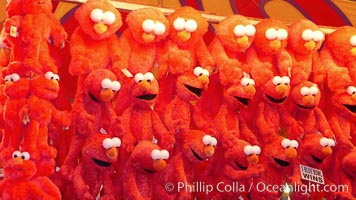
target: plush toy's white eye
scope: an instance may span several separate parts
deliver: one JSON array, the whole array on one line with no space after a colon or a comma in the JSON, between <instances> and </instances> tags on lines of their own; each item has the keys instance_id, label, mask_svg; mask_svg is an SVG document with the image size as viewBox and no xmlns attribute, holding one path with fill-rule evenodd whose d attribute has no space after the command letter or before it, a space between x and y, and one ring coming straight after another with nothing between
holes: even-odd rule
<instances>
[{"instance_id":1,"label":"plush toy's white eye","mask_svg":"<svg viewBox=\"0 0 356 200\"><path fill-rule=\"evenodd\" d=\"M154 80L154 75L150 72L148 72L144 74L145 81L146 79L149 83L150 82Z\"/></svg>"},{"instance_id":2,"label":"plush toy's white eye","mask_svg":"<svg viewBox=\"0 0 356 200\"><path fill-rule=\"evenodd\" d=\"M278 84L279 86L282 82L282 78L279 76L275 76L274 78L273 76L272 83L277 86Z\"/></svg>"},{"instance_id":3,"label":"plush toy's white eye","mask_svg":"<svg viewBox=\"0 0 356 200\"><path fill-rule=\"evenodd\" d=\"M352 46L356 46L356 35L353 35L352 38L351 36L349 41Z\"/></svg>"},{"instance_id":4,"label":"plush toy's white eye","mask_svg":"<svg viewBox=\"0 0 356 200\"><path fill-rule=\"evenodd\" d=\"M324 39L324 33L323 32L318 30L319 31L314 31L314 38L312 39L316 42L325 40Z\"/></svg>"},{"instance_id":5,"label":"plush toy's white eye","mask_svg":"<svg viewBox=\"0 0 356 200\"><path fill-rule=\"evenodd\" d=\"M347 93L350 95L352 95L356 94L356 87L354 86L349 86L347 89Z\"/></svg>"},{"instance_id":6,"label":"plush toy's white eye","mask_svg":"<svg viewBox=\"0 0 356 200\"><path fill-rule=\"evenodd\" d=\"M328 138L322 137L324 138L321 138L319 142L322 147L328 146L329 144Z\"/></svg>"},{"instance_id":7,"label":"plush toy's white eye","mask_svg":"<svg viewBox=\"0 0 356 200\"><path fill-rule=\"evenodd\" d=\"M281 78L282 82L283 83L289 85L290 83L290 78L288 76L284 76Z\"/></svg>"},{"instance_id":8,"label":"plush toy's white eye","mask_svg":"<svg viewBox=\"0 0 356 200\"><path fill-rule=\"evenodd\" d=\"M241 85L244 86L248 86L250 82L249 80L251 80L249 78L245 77L243 77L240 82Z\"/></svg>"},{"instance_id":9,"label":"plush toy's white eye","mask_svg":"<svg viewBox=\"0 0 356 200\"><path fill-rule=\"evenodd\" d=\"M198 26L196 21L191 19L190 19L186 21L185 26L185 30L187 30L189 32L193 32L197 30Z\"/></svg>"},{"instance_id":10,"label":"plush toy's white eye","mask_svg":"<svg viewBox=\"0 0 356 200\"><path fill-rule=\"evenodd\" d=\"M6 75L8 76L5 76L4 80L7 81L11 81L11 79L10 75Z\"/></svg>"},{"instance_id":11,"label":"plush toy's white eye","mask_svg":"<svg viewBox=\"0 0 356 200\"><path fill-rule=\"evenodd\" d=\"M265 37L269 40L273 40L277 38L278 34L277 35L277 30L273 28L268 28L270 29L267 29L265 33Z\"/></svg>"},{"instance_id":12,"label":"plush toy's white eye","mask_svg":"<svg viewBox=\"0 0 356 200\"><path fill-rule=\"evenodd\" d=\"M144 80L145 78L143 74L141 73L137 73L134 78L135 82L138 83Z\"/></svg>"},{"instance_id":13,"label":"plush toy's white eye","mask_svg":"<svg viewBox=\"0 0 356 200\"><path fill-rule=\"evenodd\" d=\"M308 87L302 87L300 90L300 94L304 96L308 96L306 95L310 94L310 91Z\"/></svg>"},{"instance_id":14,"label":"plush toy's white eye","mask_svg":"<svg viewBox=\"0 0 356 200\"><path fill-rule=\"evenodd\" d=\"M12 158L15 158L23 156L22 155L20 151L14 151L12 154Z\"/></svg>"},{"instance_id":15,"label":"plush toy's white eye","mask_svg":"<svg viewBox=\"0 0 356 200\"><path fill-rule=\"evenodd\" d=\"M236 36L239 37L244 36L246 34L246 30L244 25L236 25L233 31Z\"/></svg>"},{"instance_id":16,"label":"plush toy's white eye","mask_svg":"<svg viewBox=\"0 0 356 200\"><path fill-rule=\"evenodd\" d=\"M299 143L295 140L291 140L290 142L290 146L296 149L299 147Z\"/></svg>"},{"instance_id":17,"label":"plush toy's white eye","mask_svg":"<svg viewBox=\"0 0 356 200\"><path fill-rule=\"evenodd\" d=\"M194 71L194 75L196 75L198 77L202 75L203 75L204 71L203 68L199 67L195 67L193 73Z\"/></svg>"},{"instance_id":18,"label":"plush toy's white eye","mask_svg":"<svg viewBox=\"0 0 356 200\"><path fill-rule=\"evenodd\" d=\"M153 20L147 19L142 23L142 30L143 28L144 32L149 33L153 31L155 27L155 24Z\"/></svg>"},{"instance_id":19,"label":"plush toy's white eye","mask_svg":"<svg viewBox=\"0 0 356 200\"><path fill-rule=\"evenodd\" d=\"M52 80L54 77L54 73L50 71L49 71L45 73L45 78L49 80Z\"/></svg>"},{"instance_id":20,"label":"plush toy's white eye","mask_svg":"<svg viewBox=\"0 0 356 200\"><path fill-rule=\"evenodd\" d=\"M246 145L244 148L244 152L246 156L247 154L247 156L253 154L254 152L254 148L250 145Z\"/></svg>"},{"instance_id":21,"label":"plush toy's white eye","mask_svg":"<svg viewBox=\"0 0 356 200\"><path fill-rule=\"evenodd\" d=\"M14 74L9 75L8 79L13 82L17 82L20 78L20 76L16 73L12 73ZM6 81L6 76L5 79Z\"/></svg>"},{"instance_id":22,"label":"plush toy's white eye","mask_svg":"<svg viewBox=\"0 0 356 200\"><path fill-rule=\"evenodd\" d=\"M114 145L114 143L112 139L110 138L106 138L104 139L102 144L105 149L108 149L113 147Z\"/></svg>"},{"instance_id":23,"label":"plush toy's white eye","mask_svg":"<svg viewBox=\"0 0 356 200\"><path fill-rule=\"evenodd\" d=\"M113 143L114 148L115 147L120 147L121 145L121 141L118 137L114 137L111 139Z\"/></svg>"},{"instance_id":24,"label":"plush toy's white eye","mask_svg":"<svg viewBox=\"0 0 356 200\"><path fill-rule=\"evenodd\" d=\"M101 86L103 89L107 89L111 88L112 82L110 79L106 78L101 81Z\"/></svg>"},{"instance_id":25,"label":"plush toy's white eye","mask_svg":"<svg viewBox=\"0 0 356 200\"><path fill-rule=\"evenodd\" d=\"M119 91L121 89L121 85L120 82L116 81L113 81L111 84L111 89L115 92Z\"/></svg>"},{"instance_id":26,"label":"plush toy's white eye","mask_svg":"<svg viewBox=\"0 0 356 200\"><path fill-rule=\"evenodd\" d=\"M30 154L27 152L22 152L21 157L23 160L29 160L30 158Z\"/></svg>"},{"instance_id":27,"label":"plush toy's white eye","mask_svg":"<svg viewBox=\"0 0 356 200\"><path fill-rule=\"evenodd\" d=\"M314 32L312 30L308 29L304 30L302 33L302 37L304 41L308 41L312 40L314 36Z\"/></svg>"},{"instance_id":28,"label":"plush toy's white eye","mask_svg":"<svg viewBox=\"0 0 356 200\"><path fill-rule=\"evenodd\" d=\"M209 77L209 75L210 75L208 70L205 69L204 68L202 73L204 73L202 74Z\"/></svg>"},{"instance_id":29,"label":"plush toy's white eye","mask_svg":"<svg viewBox=\"0 0 356 200\"><path fill-rule=\"evenodd\" d=\"M261 152L261 148L259 146L255 145L254 144L253 149L254 153L257 155L259 155Z\"/></svg>"},{"instance_id":30,"label":"plush toy's white eye","mask_svg":"<svg viewBox=\"0 0 356 200\"><path fill-rule=\"evenodd\" d=\"M285 148L289 148L291 145L291 141L288 139L284 138L281 143L281 145Z\"/></svg>"},{"instance_id":31,"label":"plush toy's white eye","mask_svg":"<svg viewBox=\"0 0 356 200\"><path fill-rule=\"evenodd\" d=\"M318 95L319 90L317 86L313 86L309 88L310 93L315 96L317 93Z\"/></svg>"},{"instance_id":32,"label":"plush toy's white eye","mask_svg":"<svg viewBox=\"0 0 356 200\"><path fill-rule=\"evenodd\" d=\"M214 137L212 137L211 141L211 145L216 146L217 144L217 139Z\"/></svg>"},{"instance_id":33,"label":"plush toy's white eye","mask_svg":"<svg viewBox=\"0 0 356 200\"><path fill-rule=\"evenodd\" d=\"M164 24L160 22L158 22L155 24L154 31L153 29L154 34L158 35L159 36L164 35L164 34L166 30L166 28Z\"/></svg>"},{"instance_id":34,"label":"plush toy's white eye","mask_svg":"<svg viewBox=\"0 0 356 200\"><path fill-rule=\"evenodd\" d=\"M115 22L116 18L116 17L114 13L110 11L106 11L104 14L103 19L104 24L109 25L111 25Z\"/></svg>"},{"instance_id":35,"label":"plush toy's white eye","mask_svg":"<svg viewBox=\"0 0 356 200\"><path fill-rule=\"evenodd\" d=\"M255 26L251 24L245 26L246 34L248 36L254 36L256 32Z\"/></svg>"},{"instance_id":36,"label":"plush toy's white eye","mask_svg":"<svg viewBox=\"0 0 356 200\"><path fill-rule=\"evenodd\" d=\"M154 160L159 160L161 157L161 151L157 149L154 149L151 153L151 158Z\"/></svg>"},{"instance_id":37,"label":"plush toy's white eye","mask_svg":"<svg viewBox=\"0 0 356 200\"><path fill-rule=\"evenodd\" d=\"M104 16L103 10L96 8L97 9L93 9L90 14L90 16L91 20L95 22L99 22L103 20Z\"/></svg>"},{"instance_id":38,"label":"plush toy's white eye","mask_svg":"<svg viewBox=\"0 0 356 200\"><path fill-rule=\"evenodd\" d=\"M254 86L255 85L255 81L253 79L249 79L249 84Z\"/></svg>"},{"instance_id":39,"label":"plush toy's white eye","mask_svg":"<svg viewBox=\"0 0 356 200\"><path fill-rule=\"evenodd\" d=\"M208 145L211 144L212 138L210 135L205 135L202 140L204 145Z\"/></svg>"},{"instance_id":40,"label":"plush toy's white eye","mask_svg":"<svg viewBox=\"0 0 356 200\"><path fill-rule=\"evenodd\" d=\"M161 150L160 153L160 158L165 159L163 160L167 160L169 157L169 152L166 150Z\"/></svg>"},{"instance_id":41,"label":"plush toy's white eye","mask_svg":"<svg viewBox=\"0 0 356 200\"><path fill-rule=\"evenodd\" d=\"M60 79L59 75L55 74L53 74L53 79L57 81L61 80Z\"/></svg>"},{"instance_id":42,"label":"plush toy's white eye","mask_svg":"<svg viewBox=\"0 0 356 200\"><path fill-rule=\"evenodd\" d=\"M279 29L277 32L277 38L280 40L286 40L288 36L288 32L284 29Z\"/></svg>"},{"instance_id":43,"label":"plush toy's white eye","mask_svg":"<svg viewBox=\"0 0 356 200\"><path fill-rule=\"evenodd\" d=\"M334 147L335 145L335 141L332 139L328 139L328 144L330 147Z\"/></svg>"},{"instance_id":44,"label":"plush toy's white eye","mask_svg":"<svg viewBox=\"0 0 356 200\"><path fill-rule=\"evenodd\" d=\"M173 26L174 27L176 31L180 31L184 30L186 22L185 21L183 18L178 18L174 21Z\"/></svg>"}]
</instances>

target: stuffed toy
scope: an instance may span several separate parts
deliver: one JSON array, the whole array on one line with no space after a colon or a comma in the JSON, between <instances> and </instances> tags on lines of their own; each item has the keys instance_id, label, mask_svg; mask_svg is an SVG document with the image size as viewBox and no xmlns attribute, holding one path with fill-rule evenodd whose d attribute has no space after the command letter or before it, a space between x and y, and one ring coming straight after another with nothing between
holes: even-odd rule
<instances>
[{"instance_id":1,"label":"stuffed toy","mask_svg":"<svg viewBox=\"0 0 356 200\"><path fill-rule=\"evenodd\" d=\"M209 49L212 55L214 56L218 70L219 77L221 84L226 85L237 80L229 77L235 77L234 73L239 74L235 76L239 76L240 73L239 70L235 71L236 68L242 69L244 71L249 71L246 68L246 51L250 46L254 38L256 32L256 28L251 24L247 18L241 15L234 15L226 17L223 21L222 20L216 28L216 33L215 37L209 45Z\"/></svg>"},{"instance_id":2,"label":"stuffed toy","mask_svg":"<svg viewBox=\"0 0 356 200\"><path fill-rule=\"evenodd\" d=\"M87 74L97 69L103 68L112 69L111 65L114 61L114 56L117 52L118 44L118 39L115 34L122 25L121 16L118 10L107 0L89 0L81 5L75 12L75 19L78 21L79 25L74 31L71 37L71 49L70 47L71 61L69 67L69 71L71 75L75 75L77 76ZM82 84L86 76L80 76L78 84Z\"/></svg>"},{"instance_id":3,"label":"stuffed toy","mask_svg":"<svg viewBox=\"0 0 356 200\"><path fill-rule=\"evenodd\" d=\"M292 107L291 115L298 121L301 121L303 125L302 125L304 130L304 134L313 134L318 131L325 137L330 138L334 138L334 134L332 133L331 128L322 110L318 107L321 97L321 92L317 85L318 84L313 83L309 81L303 81L293 87L291 91L290 97L290 101L288 103L293 104L289 107ZM300 136L304 138L304 135Z\"/></svg>"},{"instance_id":4,"label":"stuffed toy","mask_svg":"<svg viewBox=\"0 0 356 200\"><path fill-rule=\"evenodd\" d=\"M322 64L319 57L318 52L324 40L324 33L313 22L306 19L301 19L291 25L288 30L288 39L287 50L292 57L291 80L292 85L297 84L304 80L310 80L320 86L323 81L326 74L325 68Z\"/></svg>"},{"instance_id":5,"label":"stuffed toy","mask_svg":"<svg viewBox=\"0 0 356 200\"><path fill-rule=\"evenodd\" d=\"M94 133L86 139L85 143L82 149L82 154L81 159L79 165L75 168L73 180L74 186L76 192L77 198L75 199L114 199L114 195L113 186L112 182L111 177L114 172L113 165L114 162L117 162L118 156L118 149L121 144L121 140L116 137L111 138L108 134Z\"/></svg>"},{"instance_id":6,"label":"stuffed toy","mask_svg":"<svg viewBox=\"0 0 356 200\"><path fill-rule=\"evenodd\" d=\"M14 151L11 159L7 160L4 165L4 179L0 183L0 195L1 199L47 199L60 200L61 198L60 191L53 183L49 178L45 177L34 177L37 171L35 163L30 159L30 154L27 152Z\"/></svg>"},{"instance_id":7,"label":"stuffed toy","mask_svg":"<svg viewBox=\"0 0 356 200\"><path fill-rule=\"evenodd\" d=\"M50 53L48 41L52 35L53 39L54 45L63 47L64 43L67 38L67 34L64 29L61 25L59 21L52 12L52 4L50 0L22 0L22 8L24 15L21 21L21 33L19 36L22 41L22 46L24 49L24 58L23 62L30 72L37 73L44 73L48 71L51 71L58 74L58 70Z\"/></svg>"},{"instance_id":8,"label":"stuffed toy","mask_svg":"<svg viewBox=\"0 0 356 200\"><path fill-rule=\"evenodd\" d=\"M252 78L257 78L255 75L255 71L261 68L271 69L275 75L286 76L290 74L289 71L291 67L292 62L291 58L289 54L285 48L287 44L288 32L287 33L288 28L281 21L274 19L262 19L256 26L256 31L254 40L250 48L247 50L246 55L247 64L251 69L247 71L252 73Z\"/></svg>"},{"instance_id":9,"label":"stuffed toy","mask_svg":"<svg viewBox=\"0 0 356 200\"><path fill-rule=\"evenodd\" d=\"M142 141L137 144L125 165L125 170L123 174L122 181L122 195L123 199L127 200L146 199L162 199L163 195L167 196L165 190L160 184L159 180L159 176L163 173L167 165L167 159L169 159L169 152L155 144L150 141Z\"/></svg>"},{"instance_id":10,"label":"stuffed toy","mask_svg":"<svg viewBox=\"0 0 356 200\"><path fill-rule=\"evenodd\" d=\"M356 149L354 149L351 151L343 157L342 162L342 168L346 173L348 177L341 181L344 184L348 183L349 188L350 192L355 199L356 195L356 173L356 167L355 163L356 155Z\"/></svg>"},{"instance_id":11,"label":"stuffed toy","mask_svg":"<svg viewBox=\"0 0 356 200\"><path fill-rule=\"evenodd\" d=\"M201 180L202 173L206 168L202 168L203 165L208 163L208 160L214 156L215 150L217 143L216 138L209 135L202 131L198 130L190 130L186 132L182 132L183 136L183 143L180 147L176 146L178 148L169 163L169 165L162 175L162 183L167 183L169 182L175 184L180 183L184 183L186 187L194 187L195 181ZM184 188L179 189L175 188L171 192L170 190L167 197L162 195L163 199L194 199L194 190L195 189L191 190Z\"/></svg>"},{"instance_id":12,"label":"stuffed toy","mask_svg":"<svg viewBox=\"0 0 356 200\"><path fill-rule=\"evenodd\" d=\"M74 133L71 145L66 159L61 170L63 175L64 175L71 180L73 169L77 164L81 149L82 149L85 139L93 133L102 132L110 133L111 128L111 124L116 118L116 114L112 108L111 101L122 86L116 79L115 74L109 70L105 69L96 69L88 75L84 81L83 85L75 96L72 113L72 121Z\"/></svg>"},{"instance_id":13,"label":"stuffed toy","mask_svg":"<svg viewBox=\"0 0 356 200\"><path fill-rule=\"evenodd\" d=\"M174 137L168 131L157 114L154 109L154 105L159 92L158 82L150 71L144 74L139 73L135 75L128 85L130 93L130 100L132 103L122 114L120 121L121 129L122 133L119 134L123 139L123 144L126 152L131 152L136 144L143 140L151 141L157 138L158 142L157 144L163 148L171 149L174 142Z\"/></svg>"}]
</instances>

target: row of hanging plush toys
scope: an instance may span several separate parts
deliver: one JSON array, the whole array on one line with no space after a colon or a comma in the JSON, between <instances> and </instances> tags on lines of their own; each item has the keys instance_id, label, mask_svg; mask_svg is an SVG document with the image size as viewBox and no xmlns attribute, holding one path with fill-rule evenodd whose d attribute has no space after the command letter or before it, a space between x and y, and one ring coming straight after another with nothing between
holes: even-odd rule
<instances>
[{"instance_id":1,"label":"row of hanging plush toys","mask_svg":"<svg viewBox=\"0 0 356 200\"><path fill-rule=\"evenodd\" d=\"M209 25L199 12L189 7L179 8L166 18L160 11L150 8L140 9L130 12L126 19L128 27L119 38L115 34L122 25L120 13L108 2L103 0L89 0L76 10L75 17L79 24L71 37L71 61L69 67L70 74L78 77L78 86L71 114L59 110L50 102L58 96L58 71L48 51L48 40L51 35L58 46L67 38L64 30L50 11L50 0L38 5L38 0L10 0L7 5L8 19L5 24L6 42L11 48L10 64L2 69L4 80L4 129L1 146L1 158L4 169L4 178L0 183L1 198L8 199L48 198L79 199L192 199L196 197L200 199L276 199L282 196L282 192L262 192L254 190L233 192L177 190L177 182L192 185L199 182L216 186L220 181L229 186L236 181L247 187L252 183L262 182L267 185L308 184L300 178L299 164L322 169L326 184L348 185L348 192L322 193L309 193L310 199L352 199L355 174L355 152L354 147L356 92L355 83L356 31L354 27L341 27L324 39L324 35L315 24L307 20L301 20L287 27L277 20L265 19L254 26L245 17L237 15L227 17L216 28L216 36L207 48L202 38ZM59 172L54 174L56 150L47 143L50 132L48 128L51 124L75 131L67 157ZM309 199L308 195L292 191L291 199ZM26 168L29 173L17 173L17 168ZM152 74L155 64L159 67L156 77ZM173 183L175 188L165 188L166 183ZM17 188L24 192L20 197ZM330 168L333 163L337 170ZM324 47L318 51L324 41Z\"/></svg>"}]
</instances>

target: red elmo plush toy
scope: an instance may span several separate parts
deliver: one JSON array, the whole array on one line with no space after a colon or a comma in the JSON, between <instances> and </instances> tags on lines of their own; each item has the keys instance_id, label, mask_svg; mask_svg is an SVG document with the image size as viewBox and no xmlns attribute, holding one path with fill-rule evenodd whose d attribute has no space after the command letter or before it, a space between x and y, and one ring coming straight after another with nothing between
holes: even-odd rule
<instances>
[{"instance_id":1,"label":"red elmo plush toy","mask_svg":"<svg viewBox=\"0 0 356 200\"><path fill-rule=\"evenodd\" d=\"M27 152L14 151L11 158L4 165L4 179L0 183L0 195L1 199L37 199L60 200L61 196L59 189L55 186L51 180L46 177L41 177L33 178L37 170L34 162L30 158L30 154Z\"/></svg>"},{"instance_id":2,"label":"red elmo plush toy","mask_svg":"<svg viewBox=\"0 0 356 200\"><path fill-rule=\"evenodd\" d=\"M356 165L355 159L356 161L356 149L353 149L352 151L343 157L342 162L342 168L346 173L348 177L347 177L341 181L342 184L346 184L348 185L349 193L351 193L354 199L356 196L356 167L355 163ZM351 187L351 191L350 189Z\"/></svg>"},{"instance_id":3,"label":"red elmo plush toy","mask_svg":"<svg viewBox=\"0 0 356 200\"><path fill-rule=\"evenodd\" d=\"M122 179L122 195L123 199L128 200L147 199L164 199L163 197L167 195L164 189L160 184L159 177L162 172L166 167L166 162L169 157L169 151L162 149L158 146L150 141L140 141L134 149L130 157L126 163L125 168Z\"/></svg>"},{"instance_id":4,"label":"red elmo plush toy","mask_svg":"<svg viewBox=\"0 0 356 200\"><path fill-rule=\"evenodd\" d=\"M118 156L118 148L121 144L121 140L116 137L110 138L109 135L100 133L95 133L86 139L85 143L82 149L82 154L81 159L79 164L76 168L74 172L73 182L77 197L76 199L93 199L97 198L105 200L114 199L113 182L112 184L111 176L114 174L113 163L117 162Z\"/></svg>"}]
</instances>

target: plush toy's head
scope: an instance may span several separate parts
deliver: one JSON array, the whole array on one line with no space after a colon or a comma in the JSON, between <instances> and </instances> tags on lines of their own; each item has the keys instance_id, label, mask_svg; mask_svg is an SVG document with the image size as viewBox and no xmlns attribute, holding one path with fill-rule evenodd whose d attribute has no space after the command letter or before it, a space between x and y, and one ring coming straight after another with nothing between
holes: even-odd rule
<instances>
[{"instance_id":1,"label":"plush toy's head","mask_svg":"<svg viewBox=\"0 0 356 200\"><path fill-rule=\"evenodd\" d=\"M129 29L134 39L142 44L151 44L159 41L163 39L168 35L169 29L169 23L167 19L160 10L153 8L141 8L143 9L138 9L131 12L127 15L126 21Z\"/></svg>"},{"instance_id":2,"label":"plush toy's head","mask_svg":"<svg viewBox=\"0 0 356 200\"><path fill-rule=\"evenodd\" d=\"M316 167L323 164L323 161L327 158L332 154L333 148L335 145L335 140L324 137L320 134L307 134L304 138L301 145L300 146L300 159L304 160L308 166L312 166Z\"/></svg>"},{"instance_id":3,"label":"plush toy's head","mask_svg":"<svg viewBox=\"0 0 356 200\"><path fill-rule=\"evenodd\" d=\"M225 102L233 109L238 109L242 107L247 107L249 104L250 100L252 100L255 94L256 90L254 84L255 86L255 81L252 79L248 77L243 77L241 74L240 81L240 82L235 81L232 85L226 87L223 92Z\"/></svg>"},{"instance_id":4,"label":"plush toy's head","mask_svg":"<svg viewBox=\"0 0 356 200\"><path fill-rule=\"evenodd\" d=\"M246 17L239 15L233 15L226 18L222 21L219 24L216 29L216 35L225 48L232 52L245 52L245 51L251 44L254 39L254 38L256 31L255 27L249 21Z\"/></svg>"},{"instance_id":5,"label":"plush toy's head","mask_svg":"<svg viewBox=\"0 0 356 200\"><path fill-rule=\"evenodd\" d=\"M99 40L110 37L118 31L122 24L121 16L119 12L109 1L105 0L89 0L84 3L79 7L75 13L75 17L79 24L82 30L92 38L92 39Z\"/></svg>"},{"instance_id":6,"label":"plush toy's head","mask_svg":"<svg viewBox=\"0 0 356 200\"><path fill-rule=\"evenodd\" d=\"M84 88L86 95L88 95L93 101L98 102L108 102L112 100L121 87L121 85L117 80L116 82L116 77L114 73L109 70L105 69L97 69L90 73L85 80L84 84Z\"/></svg>"},{"instance_id":7,"label":"plush toy's head","mask_svg":"<svg viewBox=\"0 0 356 200\"><path fill-rule=\"evenodd\" d=\"M291 49L299 54L306 55L316 51L321 47L322 43L324 40L324 34L313 22L306 19L300 19L300 20L294 23L289 27L288 34L289 35L288 40L288 48Z\"/></svg>"},{"instance_id":8,"label":"plush toy's head","mask_svg":"<svg viewBox=\"0 0 356 200\"><path fill-rule=\"evenodd\" d=\"M171 27L170 38L174 41L179 45L186 46L194 46L203 36L207 32L208 28L208 23L202 16L198 11L191 7L185 6L186 7L181 7L175 10L171 15L167 17L169 21Z\"/></svg>"},{"instance_id":9,"label":"plush toy's head","mask_svg":"<svg viewBox=\"0 0 356 200\"><path fill-rule=\"evenodd\" d=\"M155 103L159 93L159 87L158 82L155 78L153 74L150 72L148 72L144 74L140 73L136 74L134 78L129 84L129 88L131 96L132 99L135 104L143 107L147 107L151 106Z\"/></svg>"},{"instance_id":10,"label":"plush toy's head","mask_svg":"<svg viewBox=\"0 0 356 200\"><path fill-rule=\"evenodd\" d=\"M196 67L193 71L188 71L178 76L176 84L176 91L178 96L186 101L198 100L201 96L202 92L206 91L207 88L209 83L209 71L200 67Z\"/></svg>"},{"instance_id":11,"label":"plush toy's head","mask_svg":"<svg viewBox=\"0 0 356 200\"><path fill-rule=\"evenodd\" d=\"M31 79L31 93L43 99L50 100L57 98L59 91L59 76L50 71L48 72L47 72L43 75L38 75Z\"/></svg>"},{"instance_id":12,"label":"plush toy's head","mask_svg":"<svg viewBox=\"0 0 356 200\"><path fill-rule=\"evenodd\" d=\"M356 157L356 149L353 149L352 151L345 156L344 157L342 160L342 167L351 177L355 178L356 176L356 161L355 163Z\"/></svg>"},{"instance_id":13,"label":"plush toy's head","mask_svg":"<svg viewBox=\"0 0 356 200\"><path fill-rule=\"evenodd\" d=\"M276 53L280 50L286 47L287 43L288 34L287 30L288 30L287 26L282 23L281 21L274 19L262 19L256 26L256 31L255 38L253 42L253 44L260 53L267 55L271 55Z\"/></svg>"},{"instance_id":14,"label":"plush toy's head","mask_svg":"<svg viewBox=\"0 0 356 200\"><path fill-rule=\"evenodd\" d=\"M23 16L24 15L22 7L23 1L24 0L8 0L8 3L7 3L5 8L7 16L7 17L11 18L10 17L17 15Z\"/></svg>"},{"instance_id":15,"label":"plush toy's head","mask_svg":"<svg viewBox=\"0 0 356 200\"><path fill-rule=\"evenodd\" d=\"M51 13L52 11L52 1L50 0L22 0L23 2L23 6L22 8L24 12L28 14L29 13L35 14L42 13Z\"/></svg>"},{"instance_id":16,"label":"plush toy's head","mask_svg":"<svg viewBox=\"0 0 356 200\"><path fill-rule=\"evenodd\" d=\"M295 140L290 140L277 135L274 135L276 136L270 138L272 139L265 143L264 148L264 155L266 159L267 162L272 166L276 168L285 168L289 166L293 166L291 164L293 161L297 156L297 149L299 145L297 141Z\"/></svg>"},{"instance_id":17,"label":"plush toy's head","mask_svg":"<svg viewBox=\"0 0 356 200\"><path fill-rule=\"evenodd\" d=\"M309 81L304 81L299 84L294 86L291 91L291 99L298 108L305 110L311 110L315 108L319 104L321 97L320 90L319 90L317 85Z\"/></svg>"},{"instance_id":18,"label":"plush toy's head","mask_svg":"<svg viewBox=\"0 0 356 200\"><path fill-rule=\"evenodd\" d=\"M279 77L281 76L274 76L273 78L263 85L262 89L263 93L263 96L268 102L277 104L281 104L285 102L290 92L290 78L287 76Z\"/></svg>"},{"instance_id":19,"label":"plush toy's head","mask_svg":"<svg viewBox=\"0 0 356 200\"><path fill-rule=\"evenodd\" d=\"M4 82L5 80L4 89L4 94L10 98L16 98L25 97L29 95L30 87L30 80L27 78L25 78L25 73L20 69L24 67L22 63L18 62L13 62L9 64L7 68L8 68L6 75L5 73Z\"/></svg>"},{"instance_id":20,"label":"plush toy's head","mask_svg":"<svg viewBox=\"0 0 356 200\"><path fill-rule=\"evenodd\" d=\"M203 161L208 159L214 155L217 142L216 138L209 135L202 131L198 130L190 130L186 132L184 136L183 147L182 151L184 155L183 156L191 163L199 163Z\"/></svg>"},{"instance_id":21,"label":"plush toy's head","mask_svg":"<svg viewBox=\"0 0 356 200\"><path fill-rule=\"evenodd\" d=\"M89 165L91 165L87 167L91 167L100 168L98 169L106 168L112 166L113 163L117 161L118 157L118 149L121 145L121 141L119 138L115 137L111 138L109 135L100 133L96 133L94 134L93 134L88 138L86 140L82 150L82 154L83 162L84 162Z\"/></svg>"},{"instance_id":22,"label":"plush toy's head","mask_svg":"<svg viewBox=\"0 0 356 200\"><path fill-rule=\"evenodd\" d=\"M157 145L153 143L150 141L142 141L136 145L131 155L130 159L132 164L135 169L136 170L143 173L151 174L162 171L166 168L166 162L169 157L169 152L166 150L162 149Z\"/></svg>"},{"instance_id":23,"label":"plush toy's head","mask_svg":"<svg viewBox=\"0 0 356 200\"><path fill-rule=\"evenodd\" d=\"M325 43L325 47L329 49L331 52L338 60L346 62L351 60L355 60L356 58L356 28L354 27L349 26L346 26L338 28L337 29L326 37Z\"/></svg>"},{"instance_id":24,"label":"plush toy's head","mask_svg":"<svg viewBox=\"0 0 356 200\"><path fill-rule=\"evenodd\" d=\"M332 102L334 106L349 116L356 117L356 84L352 84L354 85L350 85L345 88L336 91L332 98Z\"/></svg>"},{"instance_id":25,"label":"plush toy's head","mask_svg":"<svg viewBox=\"0 0 356 200\"><path fill-rule=\"evenodd\" d=\"M27 180L31 179L36 173L37 169L35 163L31 160L30 159L30 154L27 152L14 151L12 155L12 158L5 162L4 167L4 177L5 179L16 180L21 180L19 181Z\"/></svg>"}]
</instances>

